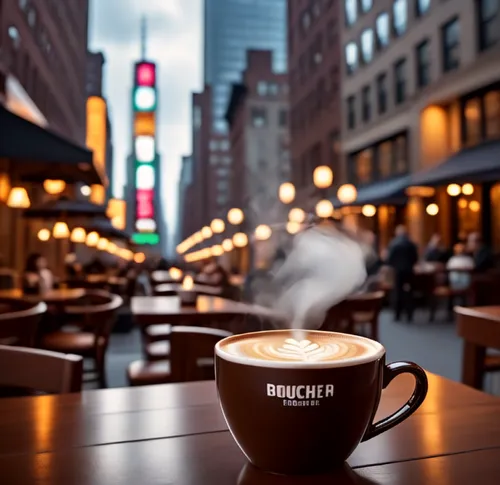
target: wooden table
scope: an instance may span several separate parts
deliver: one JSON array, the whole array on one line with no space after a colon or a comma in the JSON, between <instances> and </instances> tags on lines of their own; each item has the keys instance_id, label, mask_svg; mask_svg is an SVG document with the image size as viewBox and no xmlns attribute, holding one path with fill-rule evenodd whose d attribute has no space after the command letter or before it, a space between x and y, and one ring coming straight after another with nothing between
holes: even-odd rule
<instances>
[{"instance_id":1,"label":"wooden table","mask_svg":"<svg viewBox=\"0 0 500 485\"><path fill-rule=\"evenodd\" d=\"M222 292L222 288L217 286L213 286L200 284L194 284L192 291L200 295L213 296L219 296ZM165 293L176 292L182 291L182 283L162 283L154 287L154 291L160 293Z\"/></svg>"},{"instance_id":2,"label":"wooden table","mask_svg":"<svg viewBox=\"0 0 500 485\"><path fill-rule=\"evenodd\" d=\"M215 386L212 381L205 382L90 391L81 394L8 399L0 400L0 475L2 485L151 485L156 484L191 485L297 484L462 485L473 483L484 485L497 485L500 474L500 400L429 373L429 394L421 408L405 422L380 436L360 445L348 461L348 467L333 476L295 479L265 475L247 466L246 460L228 432L217 401ZM383 394L378 416L387 415L400 406L412 392L412 377L402 376L397 378Z\"/></svg>"},{"instance_id":3,"label":"wooden table","mask_svg":"<svg viewBox=\"0 0 500 485\"><path fill-rule=\"evenodd\" d=\"M500 306L484 306L480 307L456 307L454 312L458 315L457 324L457 331L459 336L463 338L462 382L477 389L482 389L486 354L486 349L491 348L500 349Z\"/></svg>"},{"instance_id":4,"label":"wooden table","mask_svg":"<svg viewBox=\"0 0 500 485\"><path fill-rule=\"evenodd\" d=\"M203 317L210 318L244 316L255 317L263 322L277 321L282 317L275 312L267 308L257 305L244 303L218 297L200 295L197 299L196 306L182 306L178 296L140 296L132 297L131 304L131 311L137 321L142 324L155 324L159 323L186 324L196 321Z\"/></svg>"},{"instance_id":5,"label":"wooden table","mask_svg":"<svg viewBox=\"0 0 500 485\"><path fill-rule=\"evenodd\" d=\"M0 298L12 298L19 299L21 298L28 301L37 302L42 301L49 304L57 304L66 301L77 300L85 295L85 290L80 288L70 289L61 289L52 290L38 294L24 294L21 289L1 290L0 293Z\"/></svg>"}]
</instances>

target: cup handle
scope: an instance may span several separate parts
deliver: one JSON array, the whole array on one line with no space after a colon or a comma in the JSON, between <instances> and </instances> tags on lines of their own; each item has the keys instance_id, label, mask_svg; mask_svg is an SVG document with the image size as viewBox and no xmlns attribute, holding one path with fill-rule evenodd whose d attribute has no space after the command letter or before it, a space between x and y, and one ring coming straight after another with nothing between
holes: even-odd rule
<instances>
[{"instance_id":1,"label":"cup handle","mask_svg":"<svg viewBox=\"0 0 500 485\"><path fill-rule=\"evenodd\" d=\"M362 442L366 441L386 431L399 424L406 419L417 410L425 399L428 389L428 380L425 372L421 367L414 363L410 362L395 362L389 364L384 367L383 382L383 389L385 389L396 376L406 373L412 374L415 378L416 382L414 390L412 395L403 407L391 415L369 426L363 437Z\"/></svg>"}]
</instances>

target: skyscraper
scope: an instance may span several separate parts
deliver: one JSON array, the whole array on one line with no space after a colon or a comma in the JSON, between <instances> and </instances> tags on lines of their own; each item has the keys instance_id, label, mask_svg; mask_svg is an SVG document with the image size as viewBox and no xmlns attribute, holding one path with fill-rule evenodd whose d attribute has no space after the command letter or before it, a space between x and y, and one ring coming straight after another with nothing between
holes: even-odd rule
<instances>
[{"instance_id":1,"label":"skyscraper","mask_svg":"<svg viewBox=\"0 0 500 485\"><path fill-rule=\"evenodd\" d=\"M205 0L205 56L204 77L205 83L211 86L212 90L213 116L212 124L214 132L223 134L227 133L227 125L224 118L231 92L231 84L241 82L241 74L246 68L246 51L250 49L269 50L273 52L274 72L286 72L286 41L287 13L286 0Z\"/></svg>"}]
</instances>

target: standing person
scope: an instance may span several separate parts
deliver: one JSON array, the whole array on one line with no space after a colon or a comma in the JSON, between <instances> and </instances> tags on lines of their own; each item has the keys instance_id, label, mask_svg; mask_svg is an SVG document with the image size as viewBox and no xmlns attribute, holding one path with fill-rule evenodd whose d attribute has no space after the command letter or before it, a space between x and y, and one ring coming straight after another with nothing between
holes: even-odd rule
<instances>
[{"instance_id":1,"label":"standing person","mask_svg":"<svg viewBox=\"0 0 500 485\"><path fill-rule=\"evenodd\" d=\"M480 234L476 232L470 234L467 241L467 250L474 260L474 270L477 272L485 272L493 268L494 264L493 256L491 251L489 247L485 245Z\"/></svg>"},{"instance_id":2,"label":"standing person","mask_svg":"<svg viewBox=\"0 0 500 485\"><path fill-rule=\"evenodd\" d=\"M405 226L400 225L396 227L394 239L390 243L388 251L387 264L392 267L394 274L394 284L393 293L395 317L396 322L400 320L402 311L405 310L409 321L412 321L413 311L412 283L414 272L414 267L418 260L418 250L416 245L409 237Z\"/></svg>"}]
</instances>

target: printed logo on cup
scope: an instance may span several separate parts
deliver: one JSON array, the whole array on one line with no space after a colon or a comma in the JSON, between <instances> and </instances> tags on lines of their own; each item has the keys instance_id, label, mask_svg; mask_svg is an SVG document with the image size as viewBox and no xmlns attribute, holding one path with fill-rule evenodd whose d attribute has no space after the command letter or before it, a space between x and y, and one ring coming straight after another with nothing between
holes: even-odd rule
<instances>
[{"instance_id":1,"label":"printed logo on cup","mask_svg":"<svg viewBox=\"0 0 500 485\"><path fill-rule=\"evenodd\" d=\"M283 401L283 406L292 407L298 407L319 406L322 399L334 397L334 384L304 385L283 385L267 383L266 388L267 397L277 398Z\"/></svg>"}]
</instances>

